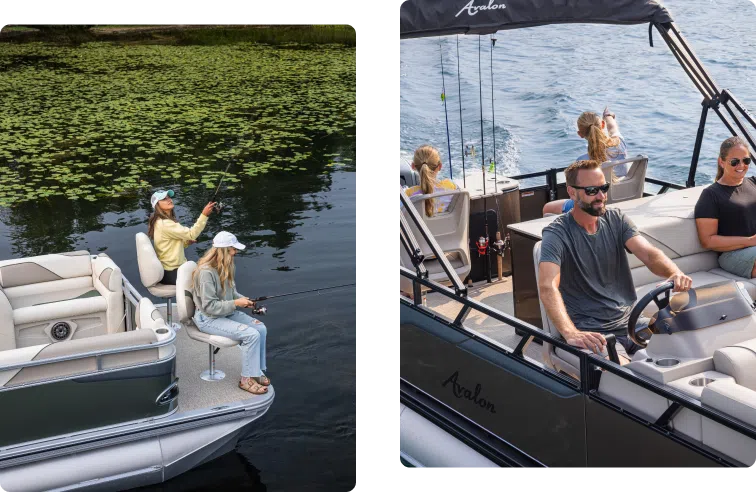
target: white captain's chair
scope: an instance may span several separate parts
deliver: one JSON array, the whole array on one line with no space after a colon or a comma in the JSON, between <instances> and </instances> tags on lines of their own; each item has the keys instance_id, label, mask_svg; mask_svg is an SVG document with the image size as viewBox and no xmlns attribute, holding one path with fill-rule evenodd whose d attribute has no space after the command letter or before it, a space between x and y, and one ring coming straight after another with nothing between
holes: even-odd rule
<instances>
[{"instance_id":1,"label":"white captain's chair","mask_svg":"<svg viewBox=\"0 0 756 492\"><path fill-rule=\"evenodd\" d=\"M557 371L560 371L579 379L580 372L579 368L580 364L578 357L548 343L544 342L542 348L542 356L544 364ZM547 314L540 296L540 288L539 290L539 303L542 321L543 330L555 337L561 339L562 337L558 330L552 323ZM541 240L534 245L533 256L535 265L536 283L536 287L538 284L538 277L541 247Z\"/></svg>"},{"instance_id":2,"label":"white captain's chair","mask_svg":"<svg viewBox=\"0 0 756 492\"><path fill-rule=\"evenodd\" d=\"M192 295L193 291L192 276L197 267L195 261L187 261L177 270L177 309L180 322L186 329L187 335L193 339L208 344L209 352L209 369L200 373L200 378L207 381L218 381L224 379L226 373L215 368L215 354L222 348L231 347L239 345L239 341L216 335L207 334L199 330L194 323L193 318L196 309Z\"/></svg>"},{"instance_id":3,"label":"white captain's chair","mask_svg":"<svg viewBox=\"0 0 756 492\"><path fill-rule=\"evenodd\" d=\"M460 189L444 191L426 195L417 195L410 198L417 211L445 255L452 267L463 282L469 273L471 268L469 246L469 229L470 199L468 191ZM405 209L401 210L425 258L424 265L428 272L429 279L442 283L449 283L448 277ZM437 206L440 199L446 204L443 211L430 216L426 215L425 204L426 199L435 199ZM414 271L414 267L403 247L401 247L401 265Z\"/></svg>"},{"instance_id":4,"label":"white captain's chair","mask_svg":"<svg viewBox=\"0 0 756 492\"><path fill-rule=\"evenodd\" d=\"M172 321L172 299L176 294L176 286L160 283L164 274L164 269L155 251L150 238L144 233L140 232L136 234L136 241L137 257L140 276L141 281L145 288L154 296L167 299L167 324L176 331L180 330L181 325Z\"/></svg>"},{"instance_id":5,"label":"white captain's chair","mask_svg":"<svg viewBox=\"0 0 756 492\"><path fill-rule=\"evenodd\" d=\"M648 157L644 155L638 155L634 157L618 161L609 161L602 163L602 169L605 175L607 182L611 182L611 171L613 167L622 164L631 164L626 176L622 177L617 181L612 184L607 195L607 204L615 203L639 198L643 197L645 179L648 163Z\"/></svg>"}]
</instances>

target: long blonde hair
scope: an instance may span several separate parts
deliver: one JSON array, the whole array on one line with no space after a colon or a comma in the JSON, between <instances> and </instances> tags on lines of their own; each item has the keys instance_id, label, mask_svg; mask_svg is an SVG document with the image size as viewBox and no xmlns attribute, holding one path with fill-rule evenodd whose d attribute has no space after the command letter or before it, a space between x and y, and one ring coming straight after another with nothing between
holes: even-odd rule
<instances>
[{"instance_id":1,"label":"long blonde hair","mask_svg":"<svg viewBox=\"0 0 756 492\"><path fill-rule=\"evenodd\" d=\"M219 248L215 247L211 247L202 257L199 261L197 267L192 275L192 282L196 293L199 273L202 268L211 268L217 271L221 284L221 292L225 294L226 285L233 288L235 284L234 279L235 269L233 256L230 252L230 247Z\"/></svg>"},{"instance_id":2,"label":"long blonde hair","mask_svg":"<svg viewBox=\"0 0 756 492\"><path fill-rule=\"evenodd\" d=\"M156 224L158 220L166 219L178 222L173 209L172 209L167 212L160 207L159 203L156 203L154 211L149 219L148 226L148 236L152 239L154 239L154 235Z\"/></svg>"},{"instance_id":3,"label":"long blonde hair","mask_svg":"<svg viewBox=\"0 0 756 492\"><path fill-rule=\"evenodd\" d=\"M433 194L437 185L436 174L441 164L440 156L437 149L429 145L422 145L416 149L413 158L413 165L420 175L420 187L423 194ZM435 213L435 200L428 198L425 202L425 207L426 215L431 216Z\"/></svg>"},{"instance_id":4,"label":"long blonde hair","mask_svg":"<svg viewBox=\"0 0 756 492\"><path fill-rule=\"evenodd\" d=\"M607 151L611 147L619 146L620 142L618 137L610 137L606 135L601 127L602 120L600 116L593 112L588 111L582 113L577 120L577 124L579 132L588 142L588 151L589 159L602 163L620 155L617 150Z\"/></svg>"},{"instance_id":5,"label":"long blonde hair","mask_svg":"<svg viewBox=\"0 0 756 492\"><path fill-rule=\"evenodd\" d=\"M587 111L581 114L576 122L580 133L588 142L588 152L589 160L597 162L601 164L618 156L620 152L617 150L608 151L609 148L618 146L620 142L618 137L610 137L606 135L601 127L602 119L599 115L593 112ZM612 167L610 176L612 184L618 180L618 179Z\"/></svg>"},{"instance_id":6,"label":"long blonde hair","mask_svg":"<svg viewBox=\"0 0 756 492\"><path fill-rule=\"evenodd\" d=\"M742 138L738 136L730 137L723 141L720 147L719 158L724 161L728 154L731 149L738 146L742 146L746 148L750 154L750 149L746 141ZM723 168L718 161L717 166L717 173L715 179L715 183L723 176L724 172Z\"/></svg>"}]
</instances>

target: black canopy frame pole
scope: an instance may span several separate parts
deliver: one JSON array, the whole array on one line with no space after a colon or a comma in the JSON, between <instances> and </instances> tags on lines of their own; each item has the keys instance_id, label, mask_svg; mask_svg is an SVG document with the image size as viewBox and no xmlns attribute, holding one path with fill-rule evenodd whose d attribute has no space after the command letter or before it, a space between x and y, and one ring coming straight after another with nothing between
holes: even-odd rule
<instances>
[{"instance_id":1,"label":"black canopy frame pole","mask_svg":"<svg viewBox=\"0 0 756 492\"><path fill-rule=\"evenodd\" d=\"M730 91L725 89L721 92L677 28L672 22L663 24L655 24L662 37L688 76L705 99L702 102L702 110L686 186L690 187L695 186L695 176L701 148L707 116L709 108L713 110L733 136L740 135L720 109L722 105L739 131L741 136L747 140L752 149L756 148L756 141L729 105L732 104L751 126L756 130L756 122L742 105L732 95ZM670 30L674 34L675 39L669 34Z\"/></svg>"},{"instance_id":2,"label":"black canopy frame pole","mask_svg":"<svg viewBox=\"0 0 756 492\"><path fill-rule=\"evenodd\" d=\"M708 100L716 98L719 94L715 87L708 86L706 81L686 55L680 51L680 46L684 41L679 43L674 41L668 33L669 25L654 24L667 45L688 76L704 98ZM695 54L691 56L695 59Z\"/></svg>"},{"instance_id":3,"label":"black canopy frame pole","mask_svg":"<svg viewBox=\"0 0 756 492\"><path fill-rule=\"evenodd\" d=\"M450 179L454 180L453 179L453 174L450 141L449 126L447 106L446 100L445 85L445 81L443 61L443 49L441 39L439 39L439 46L441 66L442 84L442 97L444 105L445 120L446 126L447 146L448 150L449 162L449 167Z\"/></svg>"},{"instance_id":4,"label":"black canopy frame pole","mask_svg":"<svg viewBox=\"0 0 756 492\"><path fill-rule=\"evenodd\" d=\"M695 187L695 177L697 165L699 159L700 151L704 135L704 130L709 108L708 102L706 99L702 101L702 111L693 152L691 163L689 170L688 178L686 182L686 187Z\"/></svg>"}]
</instances>

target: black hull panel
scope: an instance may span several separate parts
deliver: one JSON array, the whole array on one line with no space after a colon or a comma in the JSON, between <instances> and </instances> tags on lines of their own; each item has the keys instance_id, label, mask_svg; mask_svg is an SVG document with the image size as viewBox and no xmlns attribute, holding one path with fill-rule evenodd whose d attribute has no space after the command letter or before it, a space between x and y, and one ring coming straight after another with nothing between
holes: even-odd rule
<instances>
[{"instance_id":1,"label":"black hull panel","mask_svg":"<svg viewBox=\"0 0 756 492\"><path fill-rule=\"evenodd\" d=\"M0 424L0 446L4 446L126 422L165 415L174 411L179 403L177 398L165 405L158 405L155 400L175 379L175 357L168 360L145 366L132 367L98 374L15 388L0 392L0 406L3 410L3 418Z\"/></svg>"},{"instance_id":2,"label":"black hull panel","mask_svg":"<svg viewBox=\"0 0 756 492\"><path fill-rule=\"evenodd\" d=\"M495 453L486 453L493 461L510 465L565 467L584 466L724 466L737 464L672 434L661 432L651 424L607 404L593 393L586 394L576 382L537 365L455 327L451 323L421 308L401 303L401 371L403 402L415 406L426 405L426 418L456 434L464 433L471 446L482 453L487 443L498 442ZM510 455L502 460L502 449ZM413 391L424 396L410 397ZM470 424L476 426L474 433L469 430ZM481 432L488 434L488 438L481 438Z\"/></svg>"}]
</instances>

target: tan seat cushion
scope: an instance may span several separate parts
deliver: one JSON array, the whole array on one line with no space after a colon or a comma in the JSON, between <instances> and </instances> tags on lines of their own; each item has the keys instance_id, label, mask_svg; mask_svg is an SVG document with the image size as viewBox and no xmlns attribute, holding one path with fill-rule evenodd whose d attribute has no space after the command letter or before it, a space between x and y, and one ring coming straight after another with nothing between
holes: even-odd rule
<instances>
[{"instance_id":1,"label":"tan seat cushion","mask_svg":"<svg viewBox=\"0 0 756 492\"><path fill-rule=\"evenodd\" d=\"M5 288L77 277L92 276L91 257L87 251L78 251L73 253L52 254L8 260L0 262L0 284Z\"/></svg>"},{"instance_id":2,"label":"tan seat cushion","mask_svg":"<svg viewBox=\"0 0 756 492\"><path fill-rule=\"evenodd\" d=\"M743 387L728 380L719 380L706 386L703 391L701 399L702 403L717 409L727 414L752 426L756 426L756 391Z\"/></svg>"},{"instance_id":3,"label":"tan seat cushion","mask_svg":"<svg viewBox=\"0 0 756 492\"><path fill-rule=\"evenodd\" d=\"M21 325L43 321L54 320L104 312L107 310L107 303L103 297L93 297L69 300L36 306L32 306L20 308L13 311L13 321L15 325Z\"/></svg>"},{"instance_id":4,"label":"tan seat cushion","mask_svg":"<svg viewBox=\"0 0 756 492\"><path fill-rule=\"evenodd\" d=\"M92 276L83 276L67 279L63 279L54 281L30 284L7 288L6 287L5 292L14 309L53 302L73 299L86 294L94 290Z\"/></svg>"},{"instance_id":5,"label":"tan seat cushion","mask_svg":"<svg viewBox=\"0 0 756 492\"><path fill-rule=\"evenodd\" d=\"M239 345L240 342L232 339L220 336L207 334L198 329L190 319L185 325L188 336L193 339L202 342L207 343L216 347L225 348Z\"/></svg>"},{"instance_id":6,"label":"tan seat cushion","mask_svg":"<svg viewBox=\"0 0 756 492\"><path fill-rule=\"evenodd\" d=\"M756 338L718 349L714 353L713 359L716 370L733 377L737 384L744 386L752 390L756 391Z\"/></svg>"},{"instance_id":7,"label":"tan seat cushion","mask_svg":"<svg viewBox=\"0 0 756 492\"><path fill-rule=\"evenodd\" d=\"M162 298L175 297L176 291L176 286L172 285L162 284L159 283L152 286L148 287L149 292L154 296Z\"/></svg>"}]
</instances>

